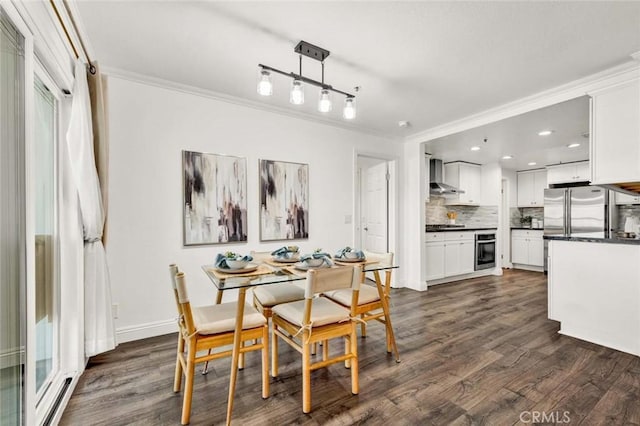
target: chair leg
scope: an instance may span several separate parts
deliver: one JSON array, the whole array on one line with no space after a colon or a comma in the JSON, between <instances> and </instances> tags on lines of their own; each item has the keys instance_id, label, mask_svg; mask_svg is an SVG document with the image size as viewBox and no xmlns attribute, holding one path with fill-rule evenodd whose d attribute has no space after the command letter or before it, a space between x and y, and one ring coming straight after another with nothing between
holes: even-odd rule
<instances>
[{"instance_id":1,"label":"chair leg","mask_svg":"<svg viewBox=\"0 0 640 426\"><path fill-rule=\"evenodd\" d=\"M328 340L324 340L322 346L323 361L325 361L328 359L329 355L329 342Z\"/></svg>"},{"instance_id":2,"label":"chair leg","mask_svg":"<svg viewBox=\"0 0 640 426\"><path fill-rule=\"evenodd\" d=\"M310 371L311 357L311 344L304 343L307 337L307 332L305 331L303 338L302 369L302 376L303 382L302 384L303 412L308 414L311 410L310 379L311 369Z\"/></svg>"},{"instance_id":3,"label":"chair leg","mask_svg":"<svg viewBox=\"0 0 640 426\"><path fill-rule=\"evenodd\" d=\"M350 346L350 342L346 339L345 338L344 345L344 353L349 355L351 347ZM346 359L344 363L345 367L345 368L349 369L351 365L350 359Z\"/></svg>"},{"instance_id":4,"label":"chair leg","mask_svg":"<svg viewBox=\"0 0 640 426\"><path fill-rule=\"evenodd\" d=\"M354 356L351 361L351 370L352 392L354 395L359 393L358 359L357 352L357 336L355 324L354 323L350 339L350 344L351 348L350 353Z\"/></svg>"},{"instance_id":5,"label":"chair leg","mask_svg":"<svg viewBox=\"0 0 640 426\"><path fill-rule=\"evenodd\" d=\"M361 324L361 337L365 338L367 337L366 332L366 323L364 320L365 316L366 315L362 314L360 316L362 320Z\"/></svg>"},{"instance_id":6,"label":"chair leg","mask_svg":"<svg viewBox=\"0 0 640 426\"><path fill-rule=\"evenodd\" d=\"M269 397L270 390L269 389L269 377L268 373L269 365L269 341L268 337L269 333L267 324L263 327L262 344L262 348L261 352L262 356L262 397L265 399Z\"/></svg>"},{"instance_id":7,"label":"chair leg","mask_svg":"<svg viewBox=\"0 0 640 426\"><path fill-rule=\"evenodd\" d=\"M175 372L174 379L174 385L173 392L179 392L181 388L182 380L182 368L181 357L183 356L184 348L184 340L181 334L179 332L178 337L178 342L177 351Z\"/></svg>"},{"instance_id":8,"label":"chair leg","mask_svg":"<svg viewBox=\"0 0 640 426\"><path fill-rule=\"evenodd\" d=\"M204 375L208 374L208 369L209 361L205 361L204 367L203 368L201 374ZM212 350L211 347L208 351L208 355L211 355Z\"/></svg>"},{"instance_id":9,"label":"chair leg","mask_svg":"<svg viewBox=\"0 0 640 426\"><path fill-rule=\"evenodd\" d=\"M317 342L314 342L311 347L310 354L312 355L316 355L317 351Z\"/></svg>"},{"instance_id":10,"label":"chair leg","mask_svg":"<svg viewBox=\"0 0 640 426\"><path fill-rule=\"evenodd\" d=\"M271 375L275 378L278 374L278 337L276 334L277 327L274 322L272 326L272 334L271 345L272 357L271 366L272 370Z\"/></svg>"},{"instance_id":11,"label":"chair leg","mask_svg":"<svg viewBox=\"0 0 640 426\"><path fill-rule=\"evenodd\" d=\"M245 353L243 352L239 353L238 368L240 370L244 369L245 363ZM240 342L240 346L242 349L245 345L245 342L243 341Z\"/></svg>"},{"instance_id":12,"label":"chair leg","mask_svg":"<svg viewBox=\"0 0 640 426\"><path fill-rule=\"evenodd\" d=\"M186 380L183 400L183 404L181 421L182 425L189 424L192 398L193 386L195 367L195 340L192 339L188 344L187 366L185 372Z\"/></svg>"}]
</instances>

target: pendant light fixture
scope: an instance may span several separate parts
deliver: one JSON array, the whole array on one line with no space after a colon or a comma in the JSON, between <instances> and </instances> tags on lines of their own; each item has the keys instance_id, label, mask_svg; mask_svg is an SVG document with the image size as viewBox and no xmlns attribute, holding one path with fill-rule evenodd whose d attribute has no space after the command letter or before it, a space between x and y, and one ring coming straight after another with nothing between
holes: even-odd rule
<instances>
[{"instance_id":1,"label":"pendant light fixture","mask_svg":"<svg viewBox=\"0 0 640 426\"><path fill-rule=\"evenodd\" d=\"M305 102L304 89L304 84L308 84L319 87L318 111L322 113L329 113L332 109L331 91L346 96L343 112L343 118L347 120L352 120L356 118L355 96L334 88L330 85L324 82L324 60L331 54L328 50L318 47L304 41L300 41L293 51L299 54L299 73L292 72L288 73L263 64L259 64L260 72L260 80L258 84L258 93L263 96L270 96L273 92L273 87L270 76L272 72L287 76L293 79L291 86L290 97L290 103L297 105L301 105ZM309 78L302 75L302 57L303 55L321 62L322 72L322 81L317 81Z\"/></svg>"},{"instance_id":2,"label":"pendant light fixture","mask_svg":"<svg viewBox=\"0 0 640 426\"><path fill-rule=\"evenodd\" d=\"M257 90L260 95L264 96L268 96L272 95L273 90L273 86L271 81L270 72L262 68L260 74L260 79L257 86Z\"/></svg>"}]
</instances>

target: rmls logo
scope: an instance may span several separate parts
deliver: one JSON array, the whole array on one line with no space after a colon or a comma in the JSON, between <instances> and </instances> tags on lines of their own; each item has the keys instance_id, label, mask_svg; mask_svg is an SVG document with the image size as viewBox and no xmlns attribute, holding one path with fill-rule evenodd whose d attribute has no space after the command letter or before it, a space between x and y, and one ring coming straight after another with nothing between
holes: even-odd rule
<instances>
[{"instance_id":1,"label":"rmls logo","mask_svg":"<svg viewBox=\"0 0 640 426\"><path fill-rule=\"evenodd\" d=\"M562 424L566 424L571 423L570 412L566 411L561 412L557 411L553 412L525 411L521 412L519 418L522 423L547 423Z\"/></svg>"}]
</instances>

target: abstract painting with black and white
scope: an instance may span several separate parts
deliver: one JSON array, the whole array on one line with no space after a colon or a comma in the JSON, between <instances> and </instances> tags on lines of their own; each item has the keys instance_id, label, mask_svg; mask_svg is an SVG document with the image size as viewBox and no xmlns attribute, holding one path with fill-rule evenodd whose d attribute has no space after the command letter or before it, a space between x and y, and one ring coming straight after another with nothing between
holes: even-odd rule
<instances>
[{"instance_id":1,"label":"abstract painting with black and white","mask_svg":"<svg viewBox=\"0 0 640 426\"><path fill-rule=\"evenodd\" d=\"M267 160L260 160L260 241L296 239L308 239L308 198L309 194L308 181L308 165L304 164Z\"/></svg>"},{"instance_id":2,"label":"abstract painting with black and white","mask_svg":"<svg viewBox=\"0 0 640 426\"><path fill-rule=\"evenodd\" d=\"M214 244L247 241L247 206L246 193L247 189L246 172L246 158L188 151L183 151L184 197L183 203L184 213L184 245Z\"/></svg>"}]
</instances>

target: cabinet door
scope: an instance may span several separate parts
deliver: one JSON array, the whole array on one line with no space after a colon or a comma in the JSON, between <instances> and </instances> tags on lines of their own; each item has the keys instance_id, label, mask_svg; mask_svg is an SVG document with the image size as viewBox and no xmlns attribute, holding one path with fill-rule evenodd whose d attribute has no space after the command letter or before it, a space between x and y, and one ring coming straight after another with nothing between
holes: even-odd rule
<instances>
[{"instance_id":1,"label":"cabinet door","mask_svg":"<svg viewBox=\"0 0 640 426\"><path fill-rule=\"evenodd\" d=\"M444 255L445 259L444 274L446 277L460 274L460 242L446 242L444 249Z\"/></svg>"},{"instance_id":2,"label":"cabinet door","mask_svg":"<svg viewBox=\"0 0 640 426\"><path fill-rule=\"evenodd\" d=\"M534 182L535 177L534 173L530 172L524 173L517 173L517 193L518 207L529 207L533 205L534 199L533 197L535 185Z\"/></svg>"},{"instance_id":3,"label":"cabinet door","mask_svg":"<svg viewBox=\"0 0 640 426\"><path fill-rule=\"evenodd\" d=\"M466 190L465 194L461 194L461 198L465 203L479 205L480 201L480 183L481 175L479 166L464 164L460 164L460 185Z\"/></svg>"},{"instance_id":4,"label":"cabinet door","mask_svg":"<svg viewBox=\"0 0 640 426\"><path fill-rule=\"evenodd\" d=\"M547 174L546 170L542 170L534 172L533 200L534 206L539 207L544 207L544 191L547 187Z\"/></svg>"},{"instance_id":5,"label":"cabinet door","mask_svg":"<svg viewBox=\"0 0 640 426\"><path fill-rule=\"evenodd\" d=\"M444 272L445 268L444 261L444 243L440 242L436 242L432 243L426 243L426 281L444 278Z\"/></svg>"},{"instance_id":6,"label":"cabinet door","mask_svg":"<svg viewBox=\"0 0 640 426\"><path fill-rule=\"evenodd\" d=\"M535 237L528 240L528 256L529 260L528 264L530 265L542 267L544 264L544 247L542 238Z\"/></svg>"},{"instance_id":7,"label":"cabinet door","mask_svg":"<svg viewBox=\"0 0 640 426\"><path fill-rule=\"evenodd\" d=\"M566 165L561 165L549 167L547 169L547 180L549 184L556 183L565 183L574 181L575 175L575 164L568 164Z\"/></svg>"},{"instance_id":8,"label":"cabinet door","mask_svg":"<svg viewBox=\"0 0 640 426\"><path fill-rule=\"evenodd\" d=\"M590 165L589 162L581 162L575 164L575 173L574 180L579 181L589 181L591 177L590 169Z\"/></svg>"},{"instance_id":9,"label":"cabinet door","mask_svg":"<svg viewBox=\"0 0 640 426\"><path fill-rule=\"evenodd\" d=\"M511 262L519 264L528 264L529 261L528 256L528 243L527 239L523 238L512 238L511 255Z\"/></svg>"},{"instance_id":10,"label":"cabinet door","mask_svg":"<svg viewBox=\"0 0 640 426\"><path fill-rule=\"evenodd\" d=\"M460 242L459 249L460 274L470 273L475 270L475 241L464 241Z\"/></svg>"},{"instance_id":11,"label":"cabinet door","mask_svg":"<svg viewBox=\"0 0 640 426\"><path fill-rule=\"evenodd\" d=\"M627 83L621 84L592 94L590 157L592 169L592 184L604 184L640 181L640 127L637 120L640 115L640 79Z\"/></svg>"}]
</instances>

